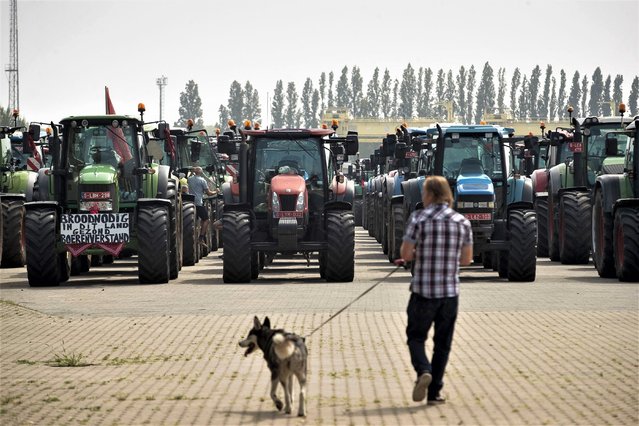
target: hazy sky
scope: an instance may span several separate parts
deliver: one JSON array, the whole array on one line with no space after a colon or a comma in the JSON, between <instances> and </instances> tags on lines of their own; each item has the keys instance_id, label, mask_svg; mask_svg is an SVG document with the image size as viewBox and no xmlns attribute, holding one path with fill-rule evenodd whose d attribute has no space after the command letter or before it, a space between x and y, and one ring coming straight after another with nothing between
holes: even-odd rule
<instances>
[{"instance_id":1,"label":"hazy sky","mask_svg":"<svg viewBox=\"0 0 639 426\"><path fill-rule=\"evenodd\" d=\"M289 0L201 1L189 0L138 0L122 1L80 0L18 0L20 111L27 119L35 121L57 121L68 115L104 113L104 86L108 86L117 113L136 115L137 102L146 103L148 120L159 117L159 91L155 80L162 75L167 77L164 118L172 124L178 117L179 97L189 79L198 83L206 125L216 123L219 104L227 104L230 84L236 79L243 85L248 79L260 93L263 119L267 112L267 91L272 95L277 80L294 81L300 94L305 79L310 76L315 86L322 71L336 73L336 81L344 66L359 66L366 85L376 67L387 70L398 80L409 62L417 70L420 66L457 72L460 66L474 65L479 76L487 60L496 71L505 66L508 84L515 66L529 77L534 66L551 64L557 79L562 68L568 73L568 85L575 70L590 77L598 65L605 76L624 74L624 101L628 96L631 81L639 72L639 0L392 0L319 1ZM9 63L9 1L1 0L1 55L3 68ZM6 106L9 97L6 72L0 87L0 105Z\"/></svg>"}]
</instances>

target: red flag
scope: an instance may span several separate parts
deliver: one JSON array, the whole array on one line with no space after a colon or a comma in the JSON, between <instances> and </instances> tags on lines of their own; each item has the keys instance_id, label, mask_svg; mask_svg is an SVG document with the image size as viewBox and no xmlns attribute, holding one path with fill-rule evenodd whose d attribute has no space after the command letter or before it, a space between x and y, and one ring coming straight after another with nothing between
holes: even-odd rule
<instances>
[{"instance_id":1,"label":"red flag","mask_svg":"<svg viewBox=\"0 0 639 426\"><path fill-rule=\"evenodd\" d=\"M105 104L106 114L116 114L112 103L110 98L109 91L108 87L105 86Z\"/></svg>"},{"instance_id":2,"label":"red flag","mask_svg":"<svg viewBox=\"0 0 639 426\"><path fill-rule=\"evenodd\" d=\"M124 136L122 129L118 127L114 132L115 137L108 135L112 141L115 150L120 157L122 163L126 162L132 158L132 154ZM105 86L105 104L106 114L116 114L112 103L110 98L109 91L108 87Z\"/></svg>"}]
</instances>

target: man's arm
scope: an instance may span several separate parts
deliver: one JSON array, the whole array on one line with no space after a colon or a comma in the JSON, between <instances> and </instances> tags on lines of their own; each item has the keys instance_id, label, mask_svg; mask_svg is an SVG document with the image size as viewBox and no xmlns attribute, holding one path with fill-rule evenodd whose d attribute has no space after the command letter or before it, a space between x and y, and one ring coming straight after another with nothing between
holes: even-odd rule
<instances>
[{"instance_id":1,"label":"man's arm","mask_svg":"<svg viewBox=\"0 0 639 426\"><path fill-rule=\"evenodd\" d=\"M403 260L408 261L412 261L414 258L415 244L404 240L400 248L400 256Z\"/></svg>"},{"instance_id":2,"label":"man's arm","mask_svg":"<svg viewBox=\"0 0 639 426\"><path fill-rule=\"evenodd\" d=\"M473 245L471 244L467 244L462 246L461 250L460 263L461 266L467 266L471 264L473 260Z\"/></svg>"}]
</instances>

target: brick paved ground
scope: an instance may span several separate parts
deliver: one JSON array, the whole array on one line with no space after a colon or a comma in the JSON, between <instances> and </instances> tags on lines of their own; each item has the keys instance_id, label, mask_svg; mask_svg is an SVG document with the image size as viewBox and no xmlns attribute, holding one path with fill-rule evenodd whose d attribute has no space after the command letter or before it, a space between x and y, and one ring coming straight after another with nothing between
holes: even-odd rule
<instances>
[{"instance_id":1,"label":"brick paved ground","mask_svg":"<svg viewBox=\"0 0 639 426\"><path fill-rule=\"evenodd\" d=\"M0 277L0 424L89 424L93 425L166 424L307 424L314 425L503 424L638 424L639 416L639 286L598 279L592 266L565 267L541 261L536 284L510 284L478 269L464 272L460 313L444 391L449 401L443 406L425 406L411 402L413 374L404 337L407 272L398 273L308 339L310 364L306 419L277 413L269 397L269 373L260 354L244 357L237 343L251 327L253 314L268 314L274 324L305 335L371 284L392 270L377 246L361 230L357 234L357 280L349 284L325 284L314 276L299 272L300 263L288 262L273 265L256 284L236 286L222 285L219 276L202 278L203 271L219 271L221 259L211 256L170 284L159 286L136 286L133 267L112 266L120 280L104 282L105 271L98 279L78 278L56 289L31 289L26 286L24 270L2 270ZM51 361L56 354L66 359L81 354L85 367L54 367Z\"/></svg>"}]
</instances>

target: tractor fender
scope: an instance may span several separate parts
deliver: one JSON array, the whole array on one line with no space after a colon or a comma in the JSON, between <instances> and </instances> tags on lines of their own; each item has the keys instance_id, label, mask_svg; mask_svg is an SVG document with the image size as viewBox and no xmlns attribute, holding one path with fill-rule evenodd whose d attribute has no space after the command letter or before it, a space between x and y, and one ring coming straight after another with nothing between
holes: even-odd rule
<instances>
[{"instance_id":1,"label":"tractor fender","mask_svg":"<svg viewBox=\"0 0 639 426\"><path fill-rule=\"evenodd\" d=\"M62 213L61 207L57 201L31 201L33 202L28 202L24 204L25 210L38 210L43 209L56 210L58 215ZM5 198L4 194L2 197Z\"/></svg>"},{"instance_id":2,"label":"tractor fender","mask_svg":"<svg viewBox=\"0 0 639 426\"><path fill-rule=\"evenodd\" d=\"M12 193L4 193L0 194L0 199L3 201L23 201L23 202L27 200L25 195L24 194Z\"/></svg>"},{"instance_id":3,"label":"tractor fender","mask_svg":"<svg viewBox=\"0 0 639 426\"><path fill-rule=\"evenodd\" d=\"M24 190L25 190L26 200L29 201L34 201L34 189L36 181L38 178L38 173L34 172L29 172L26 177L26 186Z\"/></svg>"},{"instance_id":4,"label":"tractor fender","mask_svg":"<svg viewBox=\"0 0 639 426\"><path fill-rule=\"evenodd\" d=\"M531 174L531 178L534 191L536 195L543 195L547 193L548 189L548 185L549 175L548 170L544 169L536 170Z\"/></svg>"},{"instance_id":5,"label":"tractor fender","mask_svg":"<svg viewBox=\"0 0 639 426\"><path fill-rule=\"evenodd\" d=\"M232 182L226 182L222 184L222 195L225 205L228 204L238 204L236 203L238 202L233 199L238 198L233 194L232 187Z\"/></svg>"},{"instance_id":6,"label":"tractor fender","mask_svg":"<svg viewBox=\"0 0 639 426\"><path fill-rule=\"evenodd\" d=\"M512 203L508 205L507 210L509 213L511 210L520 209L530 209L530 210L534 209L534 206L532 202L522 201L518 201Z\"/></svg>"},{"instance_id":7,"label":"tractor fender","mask_svg":"<svg viewBox=\"0 0 639 426\"><path fill-rule=\"evenodd\" d=\"M391 199L391 205L394 205L399 204L403 205L404 199L404 195L393 195Z\"/></svg>"},{"instance_id":8,"label":"tractor fender","mask_svg":"<svg viewBox=\"0 0 639 426\"><path fill-rule=\"evenodd\" d=\"M562 177L566 171L566 164L563 163L558 165L551 168L549 172L548 183L550 188L553 192L551 195L549 192L548 196L555 200L557 199L559 189L563 187Z\"/></svg>"},{"instance_id":9,"label":"tractor fender","mask_svg":"<svg viewBox=\"0 0 639 426\"><path fill-rule=\"evenodd\" d=\"M521 177L516 179L514 178L509 179L509 182L511 194L509 198L509 205L517 203L530 203L532 206L533 198L533 190L531 178Z\"/></svg>"},{"instance_id":10,"label":"tractor fender","mask_svg":"<svg viewBox=\"0 0 639 426\"><path fill-rule=\"evenodd\" d=\"M168 207L170 212L172 205L171 200L167 199L157 198L140 198L137 202L137 207L138 207L142 205L148 206L149 205L155 205L163 207Z\"/></svg>"},{"instance_id":11,"label":"tractor fender","mask_svg":"<svg viewBox=\"0 0 639 426\"><path fill-rule=\"evenodd\" d=\"M635 198L623 198L625 199L621 199L617 200L614 204L613 211L613 217L618 208L627 207L639 207L639 199Z\"/></svg>"},{"instance_id":12,"label":"tractor fender","mask_svg":"<svg viewBox=\"0 0 639 426\"><path fill-rule=\"evenodd\" d=\"M48 201L49 197L50 175L46 173L51 171L49 168L42 168L38 170L37 178L33 186L35 190L35 184L37 181L38 189L33 195L33 197L30 201Z\"/></svg>"},{"instance_id":13,"label":"tractor fender","mask_svg":"<svg viewBox=\"0 0 639 426\"><path fill-rule=\"evenodd\" d=\"M167 193L168 189L168 184L170 177L170 167L165 165L159 165L156 173L158 185L157 190L157 198L169 198Z\"/></svg>"},{"instance_id":14,"label":"tractor fender","mask_svg":"<svg viewBox=\"0 0 639 426\"><path fill-rule=\"evenodd\" d=\"M603 205L603 211L606 213L612 213L616 203L621 197L621 184L623 179L623 175L612 174L597 176L593 195L596 191L600 191L602 195Z\"/></svg>"},{"instance_id":15,"label":"tractor fender","mask_svg":"<svg viewBox=\"0 0 639 426\"><path fill-rule=\"evenodd\" d=\"M324 212L335 210L352 210L352 204L344 201L338 201L330 201L324 204Z\"/></svg>"}]
</instances>

